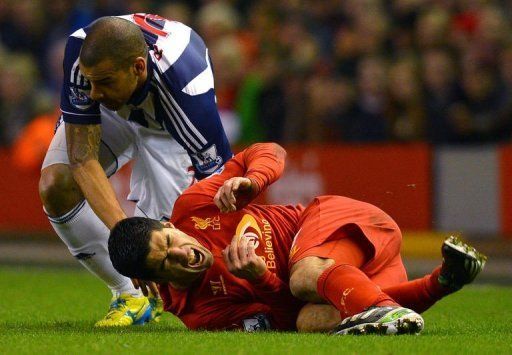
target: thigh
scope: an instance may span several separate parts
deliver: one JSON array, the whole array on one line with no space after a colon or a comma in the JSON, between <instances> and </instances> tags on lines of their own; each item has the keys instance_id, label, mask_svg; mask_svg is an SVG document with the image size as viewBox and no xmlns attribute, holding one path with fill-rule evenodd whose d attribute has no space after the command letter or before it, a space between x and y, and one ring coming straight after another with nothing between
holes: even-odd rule
<instances>
[{"instance_id":1,"label":"thigh","mask_svg":"<svg viewBox=\"0 0 512 355\"><path fill-rule=\"evenodd\" d=\"M132 159L136 152L135 137L133 130L130 124L112 112L102 110L102 135L99 153L99 160L107 175L110 176ZM65 164L69 165L69 159L67 151L67 144L65 132L65 123L61 119L43 162L42 168L55 164Z\"/></svg>"},{"instance_id":2,"label":"thigh","mask_svg":"<svg viewBox=\"0 0 512 355\"><path fill-rule=\"evenodd\" d=\"M136 135L137 155L133 165L130 187L129 199L137 201L136 214L160 220L168 218L171 214L174 202L181 193L194 182L194 172L190 158L184 148L166 131L158 131L137 125L134 129Z\"/></svg>"}]
</instances>

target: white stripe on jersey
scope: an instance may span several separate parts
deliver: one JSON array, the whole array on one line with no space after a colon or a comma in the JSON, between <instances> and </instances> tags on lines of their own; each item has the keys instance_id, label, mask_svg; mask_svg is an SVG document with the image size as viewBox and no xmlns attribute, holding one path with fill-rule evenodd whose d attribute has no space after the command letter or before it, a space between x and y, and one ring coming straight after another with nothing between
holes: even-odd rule
<instances>
[{"instance_id":1,"label":"white stripe on jersey","mask_svg":"<svg viewBox=\"0 0 512 355\"><path fill-rule=\"evenodd\" d=\"M203 94L210 90L214 88L214 79L208 54L208 49L206 49L206 53L205 57L207 65L207 68L201 73L189 82L181 91L192 96Z\"/></svg>"},{"instance_id":2,"label":"white stripe on jersey","mask_svg":"<svg viewBox=\"0 0 512 355\"><path fill-rule=\"evenodd\" d=\"M169 104L169 108L175 112L179 123L183 128L189 137L198 145L198 149L207 144L207 141L204 137L196 128L190 120L185 113L174 99L170 93L165 90L166 88L161 79L159 74L157 70L154 70L154 76L158 82L159 90L162 98ZM187 131L187 127L200 141L199 145L192 135ZM185 124L185 127L182 125Z\"/></svg>"},{"instance_id":3,"label":"white stripe on jersey","mask_svg":"<svg viewBox=\"0 0 512 355\"><path fill-rule=\"evenodd\" d=\"M196 146L194 147L190 145L191 142L184 137L182 132L180 128L176 125L176 121L180 121L176 116L175 111L171 112L172 108L169 108L170 105L166 98L165 98L163 90L156 84L160 98L160 102L162 103L162 106L170 119L168 120L173 124L174 128L182 140L192 152L197 153L197 151L200 147L197 142L194 138L189 136L191 140L192 139Z\"/></svg>"},{"instance_id":4,"label":"white stripe on jersey","mask_svg":"<svg viewBox=\"0 0 512 355\"><path fill-rule=\"evenodd\" d=\"M83 28L77 30L72 34L70 35L73 37L79 38L81 39L85 39L86 35L86 34Z\"/></svg>"},{"instance_id":5,"label":"white stripe on jersey","mask_svg":"<svg viewBox=\"0 0 512 355\"><path fill-rule=\"evenodd\" d=\"M76 71L78 69L79 61L79 56L74 63L71 70L70 79L70 83L74 85L78 85L78 82L75 81L75 77L77 77L81 75L80 71L79 70L77 74Z\"/></svg>"},{"instance_id":6,"label":"white stripe on jersey","mask_svg":"<svg viewBox=\"0 0 512 355\"><path fill-rule=\"evenodd\" d=\"M66 111L61 108L61 112L64 113L71 115L84 116L99 116L102 114L84 114L72 112Z\"/></svg>"},{"instance_id":7,"label":"white stripe on jersey","mask_svg":"<svg viewBox=\"0 0 512 355\"><path fill-rule=\"evenodd\" d=\"M162 31L168 32L172 38L170 41L168 37L159 37L155 45L166 54L160 61L156 61L161 72L165 72L178 60L189 44L191 36L191 28L184 25L184 24L177 22L167 20Z\"/></svg>"}]
</instances>

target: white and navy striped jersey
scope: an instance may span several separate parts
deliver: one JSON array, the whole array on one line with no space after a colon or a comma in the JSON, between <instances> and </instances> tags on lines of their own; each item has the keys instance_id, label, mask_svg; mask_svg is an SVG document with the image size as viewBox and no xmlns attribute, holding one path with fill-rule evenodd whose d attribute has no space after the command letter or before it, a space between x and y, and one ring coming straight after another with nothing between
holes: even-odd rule
<instances>
[{"instance_id":1,"label":"white and navy striped jersey","mask_svg":"<svg viewBox=\"0 0 512 355\"><path fill-rule=\"evenodd\" d=\"M178 22L167 20L157 15L143 14L133 14L120 17L137 24L143 32L149 50L148 67L148 78L142 89L137 91L122 108L115 112L122 117L152 129L166 130L186 149L192 160L198 180L214 172L233 156L217 110L214 88L213 72L205 43L190 27ZM64 82L61 95L61 105L62 115L65 122L77 124L101 124L100 105L88 96L91 86L81 73L78 65L80 49L89 29L85 27L74 32L68 39L65 51L64 64Z\"/></svg>"}]
</instances>

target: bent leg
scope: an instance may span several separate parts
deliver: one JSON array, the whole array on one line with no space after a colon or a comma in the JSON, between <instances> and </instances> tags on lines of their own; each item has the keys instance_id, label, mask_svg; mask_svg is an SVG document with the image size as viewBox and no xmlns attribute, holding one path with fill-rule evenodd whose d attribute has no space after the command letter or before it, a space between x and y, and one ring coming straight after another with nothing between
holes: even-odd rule
<instances>
[{"instance_id":1,"label":"bent leg","mask_svg":"<svg viewBox=\"0 0 512 355\"><path fill-rule=\"evenodd\" d=\"M393 299L402 306L411 309L416 312L421 313L427 310L439 300L455 291L439 285L438 279L441 267L437 267L432 273L421 278L405 282L381 289L382 291ZM304 306L300 312L297 321L297 328L299 332L327 332L332 330L341 320L340 312L332 305L322 304L310 304Z\"/></svg>"},{"instance_id":2,"label":"bent leg","mask_svg":"<svg viewBox=\"0 0 512 355\"><path fill-rule=\"evenodd\" d=\"M365 245L366 239L360 234L356 233L344 234L346 232L340 229L341 238L337 238L312 249L308 254L315 254L319 256L308 256L292 265L290 280L290 287L293 294L300 299L315 303L329 303L338 309L342 318L356 314L371 306L396 305L393 299L387 295L359 269L371 258Z\"/></svg>"},{"instance_id":3,"label":"bent leg","mask_svg":"<svg viewBox=\"0 0 512 355\"><path fill-rule=\"evenodd\" d=\"M79 187L74 180L70 169L63 123L57 130L44 161L39 186L39 190L45 211L53 228L75 258L92 273L104 281L113 293L127 293L138 295L139 291L134 289L130 279L121 275L113 268L108 254L107 245L109 231L94 213L88 204L84 199ZM104 143L100 155L100 162L109 175L129 159L120 158L108 147ZM112 124L104 122L109 129L103 134L114 135Z\"/></svg>"}]
</instances>

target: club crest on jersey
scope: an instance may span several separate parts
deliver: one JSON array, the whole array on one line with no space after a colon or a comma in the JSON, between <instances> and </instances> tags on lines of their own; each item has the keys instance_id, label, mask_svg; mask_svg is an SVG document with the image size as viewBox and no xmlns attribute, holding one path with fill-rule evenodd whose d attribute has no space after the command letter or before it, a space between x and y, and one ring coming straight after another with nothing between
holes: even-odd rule
<instances>
[{"instance_id":1,"label":"club crest on jersey","mask_svg":"<svg viewBox=\"0 0 512 355\"><path fill-rule=\"evenodd\" d=\"M84 111L91 107L94 102L89 96L88 94L91 90L91 86L89 82L83 75L80 70L79 65L79 59L77 58L73 65L70 75L70 84L69 82L70 91L69 100L72 105L78 109Z\"/></svg>"},{"instance_id":2,"label":"club crest on jersey","mask_svg":"<svg viewBox=\"0 0 512 355\"><path fill-rule=\"evenodd\" d=\"M86 110L93 104L93 100L87 95L85 91L76 87L72 86L70 88L71 93L69 96L70 103L75 107L80 110Z\"/></svg>"},{"instance_id":3,"label":"club crest on jersey","mask_svg":"<svg viewBox=\"0 0 512 355\"><path fill-rule=\"evenodd\" d=\"M222 165L223 161L222 157L218 156L217 151L216 145L214 144L206 149L202 151L192 155L192 156L195 161L195 166L197 170L201 173L206 174L210 174L214 172Z\"/></svg>"},{"instance_id":4,"label":"club crest on jersey","mask_svg":"<svg viewBox=\"0 0 512 355\"><path fill-rule=\"evenodd\" d=\"M203 219L198 217L191 217L191 219L194 223L194 228L204 230L210 227L214 230L220 230L221 226L220 225L220 216L215 216L217 217Z\"/></svg>"}]
</instances>

